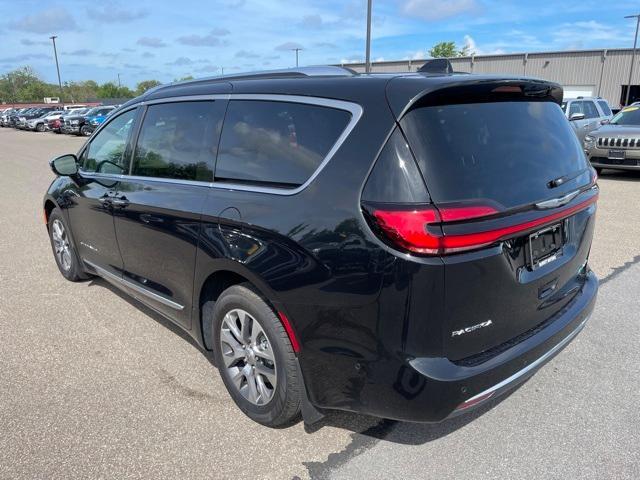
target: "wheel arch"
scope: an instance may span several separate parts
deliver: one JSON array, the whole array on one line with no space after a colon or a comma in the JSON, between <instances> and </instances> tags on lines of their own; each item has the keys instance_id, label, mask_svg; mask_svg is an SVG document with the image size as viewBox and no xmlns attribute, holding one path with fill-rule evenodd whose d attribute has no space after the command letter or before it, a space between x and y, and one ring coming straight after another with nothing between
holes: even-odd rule
<instances>
[{"instance_id":1,"label":"wheel arch","mask_svg":"<svg viewBox=\"0 0 640 480\"><path fill-rule=\"evenodd\" d=\"M49 226L49 221L50 215L54 208L59 207L56 203L52 198L48 197L46 197L44 202L43 209L44 219L47 230L48 230Z\"/></svg>"},{"instance_id":2,"label":"wheel arch","mask_svg":"<svg viewBox=\"0 0 640 480\"><path fill-rule=\"evenodd\" d=\"M273 309L276 314L278 313L277 305L279 304L273 291L269 288L267 284L254 274L238 265L234 262L229 261L214 270L210 271L201 284L198 290L199 293L197 305L198 311L197 320L199 323L202 344L208 350L212 350L211 340L210 342L211 334L212 312L214 303L226 289L234 285L243 284L247 284Z\"/></svg>"}]
</instances>

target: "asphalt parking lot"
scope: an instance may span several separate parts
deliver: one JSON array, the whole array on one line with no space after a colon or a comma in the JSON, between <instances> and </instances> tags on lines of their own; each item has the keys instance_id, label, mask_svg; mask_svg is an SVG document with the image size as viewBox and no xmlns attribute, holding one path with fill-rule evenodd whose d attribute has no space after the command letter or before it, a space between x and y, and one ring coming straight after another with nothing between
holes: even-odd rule
<instances>
[{"instance_id":1,"label":"asphalt parking lot","mask_svg":"<svg viewBox=\"0 0 640 480\"><path fill-rule=\"evenodd\" d=\"M271 430L253 423L238 410L226 392L209 356L194 345L180 330L100 280L71 284L58 273L42 220L41 199L53 176L46 162L55 155L76 151L85 139L68 136L0 129L0 205L0 459L0 478L271 478L439 478L527 478L640 479L640 220L640 173L605 172L600 181L601 193L591 265L602 281L598 304L590 323L578 338L528 382L501 400L474 413L435 426L400 423L336 412L309 432L301 423L287 429Z\"/></svg>"}]
</instances>

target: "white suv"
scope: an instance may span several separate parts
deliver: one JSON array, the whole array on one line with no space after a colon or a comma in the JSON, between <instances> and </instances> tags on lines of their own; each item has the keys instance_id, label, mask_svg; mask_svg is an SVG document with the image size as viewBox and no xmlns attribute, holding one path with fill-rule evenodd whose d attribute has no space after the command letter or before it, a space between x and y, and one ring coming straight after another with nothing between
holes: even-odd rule
<instances>
[{"instance_id":1,"label":"white suv","mask_svg":"<svg viewBox=\"0 0 640 480\"><path fill-rule=\"evenodd\" d=\"M612 111L607 101L600 97L578 97L574 99L565 99L562 103L562 108L577 136L581 143L583 142L585 135L594 130L611 119L613 115Z\"/></svg>"}]
</instances>

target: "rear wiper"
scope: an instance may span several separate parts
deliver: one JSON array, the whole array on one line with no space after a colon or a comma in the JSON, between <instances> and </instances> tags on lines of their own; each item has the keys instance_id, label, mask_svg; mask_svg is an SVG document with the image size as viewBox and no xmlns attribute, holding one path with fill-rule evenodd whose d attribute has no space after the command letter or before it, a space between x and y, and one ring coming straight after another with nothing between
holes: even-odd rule
<instances>
[{"instance_id":1,"label":"rear wiper","mask_svg":"<svg viewBox=\"0 0 640 480\"><path fill-rule=\"evenodd\" d=\"M564 184L569 181L574 179L578 177L587 171L588 171L588 167L577 172L563 176L557 178L552 180L547 183L547 187L551 189L558 187Z\"/></svg>"}]
</instances>

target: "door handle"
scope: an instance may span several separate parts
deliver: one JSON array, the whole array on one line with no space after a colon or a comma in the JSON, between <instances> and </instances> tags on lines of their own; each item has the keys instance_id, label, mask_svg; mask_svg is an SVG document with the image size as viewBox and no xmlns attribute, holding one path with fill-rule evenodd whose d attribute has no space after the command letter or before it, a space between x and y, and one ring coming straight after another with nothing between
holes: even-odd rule
<instances>
[{"instance_id":1,"label":"door handle","mask_svg":"<svg viewBox=\"0 0 640 480\"><path fill-rule=\"evenodd\" d=\"M110 199L110 203L115 207L122 208L124 208L128 206L130 202L128 200L125 196L120 196L122 197L115 197Z\"/></svg>"}]
</instances>

